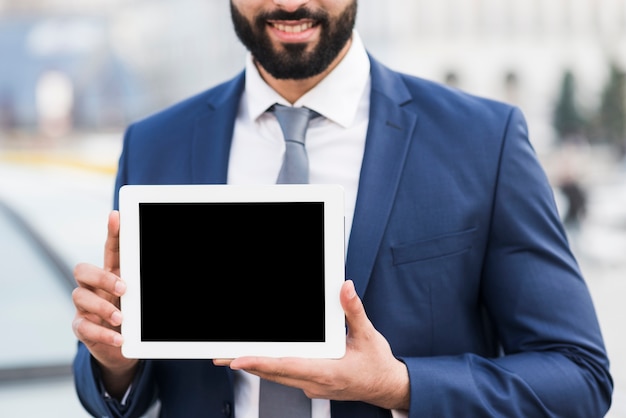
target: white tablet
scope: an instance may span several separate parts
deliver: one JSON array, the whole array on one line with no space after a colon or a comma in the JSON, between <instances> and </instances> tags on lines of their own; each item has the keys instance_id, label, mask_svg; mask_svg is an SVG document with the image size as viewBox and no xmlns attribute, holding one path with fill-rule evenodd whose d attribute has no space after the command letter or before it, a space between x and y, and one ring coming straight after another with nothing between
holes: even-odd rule
<instances>
[{"instance_id":1,"label":"white tablet","mask_svg":"<svg viewBox=\"0 0 626 418\"><path fill-rule=\"evenodd\" d=\"M120 274L127 284L127 291L121 299L121 307L124 318L121 331L124 338L122 353L130 358L234 358L247 355L278 357L339 358L345 354L345 320L338 296L344 279L344 202L343 187L335 185L290 185L261 186L223 185L127 185L120 189Z\"/></svg>"}]
</instances>

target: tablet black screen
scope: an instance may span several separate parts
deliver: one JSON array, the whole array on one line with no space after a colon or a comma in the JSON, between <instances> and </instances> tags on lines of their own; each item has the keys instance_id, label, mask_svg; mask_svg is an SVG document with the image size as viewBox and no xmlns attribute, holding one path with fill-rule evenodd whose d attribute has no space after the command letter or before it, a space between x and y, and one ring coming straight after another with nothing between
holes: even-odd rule
<instances>
[{"instance_id":1,"label":"tablet black screen","mask_svg":"<svg viewBox=\"0 0 626 418\"><path fill-rule=\"evenodd\" d=\"M324 283L324 202L248 202L242 203L139 203L140 225L141 335L142 341L212 341L285 342L323 342L325 334Z\"/></svg>"}]
</instances>

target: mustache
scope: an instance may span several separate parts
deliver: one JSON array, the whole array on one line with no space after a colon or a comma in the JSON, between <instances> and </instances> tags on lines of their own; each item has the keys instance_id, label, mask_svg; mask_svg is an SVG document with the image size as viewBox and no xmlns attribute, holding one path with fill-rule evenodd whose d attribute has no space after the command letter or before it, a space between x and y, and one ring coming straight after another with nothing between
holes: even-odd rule
<instances>
[{"instance_id":1,"label":"mustache","mask_svg":"<svg viewBox=\"0 0 626 418\"><path fill-rule=\"evenodd\" d=\"M269 20L294 20L307 19L319 21L325 21L329 18L326 12L320 11L314 11L304 7L291 12L283 10L279 10L268 12L262 13L257 16L257 22Z\"/></svg>"}]
</instances>

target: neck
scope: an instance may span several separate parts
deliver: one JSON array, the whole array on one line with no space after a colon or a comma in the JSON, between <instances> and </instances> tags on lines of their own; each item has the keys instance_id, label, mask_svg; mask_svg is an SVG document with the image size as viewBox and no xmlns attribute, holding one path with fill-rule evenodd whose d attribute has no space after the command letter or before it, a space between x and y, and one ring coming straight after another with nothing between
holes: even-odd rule
<instances>
[{"instance_id":1,"label":"neck","mask_svg":"<svg viewBox=\"0 0 626 418\"><path fill-rule=\"evenodd\" d=\"M312 89L328 75L341 61L347 53L350 47L352 41L349 40L339 54L323 72L315 76L309 78L296 80L292 79L277 79L271 76L259 63L255 61L256 66L260 74L264 81L291 104L294 103L306 93Z\"/></svg>"}]
</instances>

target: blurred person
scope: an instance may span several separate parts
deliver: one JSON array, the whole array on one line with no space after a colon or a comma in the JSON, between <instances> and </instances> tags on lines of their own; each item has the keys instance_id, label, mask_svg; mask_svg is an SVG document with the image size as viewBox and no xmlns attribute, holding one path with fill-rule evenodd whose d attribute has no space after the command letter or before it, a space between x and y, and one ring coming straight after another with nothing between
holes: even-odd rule
<instances>
[{"instance_id":1,"label":"blurred person","mask_svg":"<svg viewBox=\"0 0 626 418\"><path fill-rule=\"evenodd\" d=\"M565 228L570 238L570 244L573 248L575 254L577 254L581 227L587 215L588 209L588 194L583 180L586 174L584 169L590 165L587 160L589 153L588 146L588 142L583 136L577 136L572 140L561 144L557 150L556 158L555 186L563 200L564 206L561 218Z\"/></svg>"},{"instance_id":2,"label":"blurred person","mask_svg":"<svg viewBox=\"0 0 626 418\"><path fill-rule=\"evenodd\" d=\"M312 401L312 418L369 417L602 417L610 407L613 387L606 350L588 288L568 244L550 186L531 145L524 116L514 106L478 97L389 69L368 53L354 27L357 0L231 0L231 16L237 36L249 51L243 71L230 80L127 127L115 187L116 193L123 184L274 184L285 148L275 114L265 112L275 104L311 108L322 116L311 121L307 139L311 183L340 183L346 191L346 280L339 295L347 323L346 354L340 359L291 359L248 357L206 360L141 360L122 357L119 301L127 286L119 275L119 221L117 192L109 220L103 268L83 263L74 268L78 286L72 295L77 312L72 327L79 341L74 366L76 388L85 409L97 417L139 417L158 399L162 417L218 417L257 418L260 378L301 389ZM185 286L185 277L172 277L171 286ZM236 312L239 306L230 304L224 311ZM238 295L223 295L234 301Z\"/></svg>"},{"instance_id":3,"label":"blurred person","mask_svg":"<svg viewBox=\"0 0 626 418\"><path fill-rule=\"evenodd\" d=\"M558 186L566 200L566 210L563 216L563 221L566 228L578 230L587 213L587 194L580 181L574 177L569 176L562 179Z\"/></svg>"}]
</instances>

